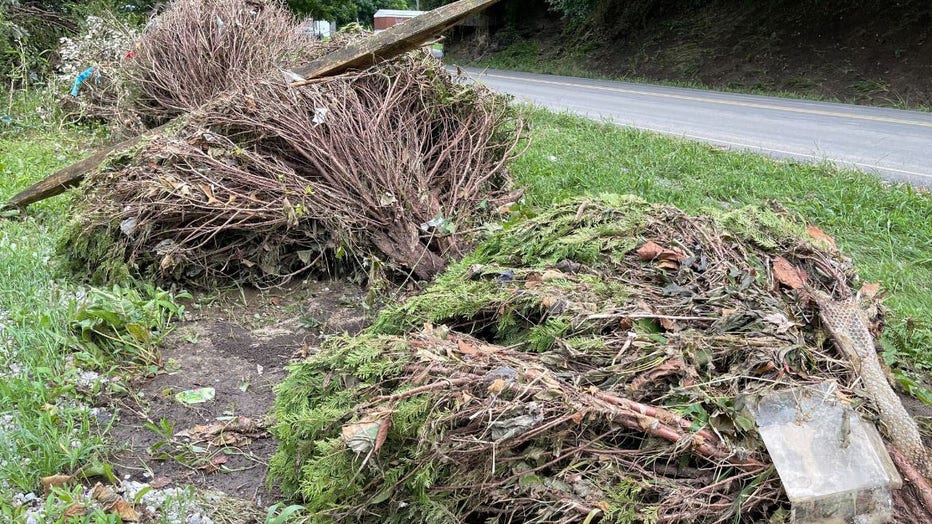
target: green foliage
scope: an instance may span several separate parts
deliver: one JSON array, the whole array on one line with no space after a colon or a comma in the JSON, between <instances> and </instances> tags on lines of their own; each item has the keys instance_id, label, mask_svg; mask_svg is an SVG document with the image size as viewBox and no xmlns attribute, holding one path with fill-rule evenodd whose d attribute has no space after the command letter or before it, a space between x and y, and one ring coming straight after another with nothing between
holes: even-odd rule
<instances>
[{"instance_id":1,"label":"green foliage","mask_svg":"<svg viewBox=\"0 0 932 524\"><path fill-rule=\"evenodd\" d=\"M410 359L405 340L390 336L366 334L357 337L341 337L327 341L318 353L307 361L291 366L289 376L277 389L274 434L280 441L279 450L270 463L270 477L279 480L285 492L298 493L307 501L312 522L329 522L356 499L368 483L378 482L386 489L384 500L388 500L394 491L406 491L416 502L429 502L427 492L436 473L430 465L416 464L413 457L388 464L379 463L376 458L356 455L338 437L343 426L367 415L355 411L361 393L376 386L385 391L401 392L412 386L397 381ZM426 417L442 407L431 405L424 396L400 400L391 414L391 426L383 449L412 449L437 441L438 434L431 435L429 425L425 424ZM411 508L410 512L398 511L402 515L418 514L418 510Z\"/></svg>"},{"instance_id":2,"label":"green foliage","mask_svg":"<svg viewBox=\"0 0 932 524\"><path fill-rule=\"evenodd\" d=\"M357 20L358 6L353 0L288 0L288 4L294 12L300 15L308 16L318 20L335 21L339 26Z\"/></svg>"},{"instance_id":3,"label":"green foliage","mask_svg":"<svg viewBox=\"0 0 932 524\"><path fill-rule=\"evenodd\" d=\"M136 359L139 345L151 353L158 338L168 331L168 319L181 313L165 293L148 287L93 290L79 287L70 273L63 271L54 249L67 221L70 198L64 196L34 205L23 215L0 219L0 413L5 421L0 430L0 521L18 523L23 515L12 502L12 494L39 490L38 477L93 469L94 464L103 463L108 452L105 436L109 424L90 411L104 394L118 394L122 387L111 375L130 358ZM92 130L60 127L60 122L45 122L28 112L45 102L23 91L15 96L13 109L26 126L21 134L0 134L0 199L4 200L47 174L80 158L82 144L95 137ZM61 510L68 493L60 492L51 497L49 510ZM86 522L107 522L106 517L95 515ZM46 513L51 522L62 511ZM104 336L123 340L118 345Z\"/></svg>"},{"instance_id":4,"label":"green foliage","mask_svg":"<svg viewBox=\"0 0 932 524\"><path fill-rule=\"evenodd\" d=\"M757 206L745 206L737 209L725 211L712 208L703 211L711 216L722 226L738 238L749 241L759 247L767 249L774 249L792 239L806 238L805 225L799 222L791 220L784 214L779 214L770 209Z\"/></svg>"},{"instance_id":5,"label":"green foliage","mask_svg":"<svg viewBox=\"0 0 932 524\"><path fill-rule=\"evenodd\" d=\"M353 0L357 7L357 17L360 22L368 26L374 23L374 14L380 9L394 9L403 10L410 9L407 0Z\"/></svg>"},{"instance_id":6,"label":"green foliage","mask_svg":"<svg viewBox=\"0 0 932 524\"><path fill-rule=\"evenodd\" d=\"M156 0L94 0L86 2L70 0L33 0L28 2L17 0L0 0L0 77L8 88L32 88L45 86L60 38L74 35L88 15L105 12L125 17L137 24L144 22L147 14L155 6Z\"/></svg>"},{"instance_id":7,"label":"green foliage","mask_svg":"<svg viewBox=\"0 0 932 524\"><path fill-rule=\"evenodd\" d=\"M505 226L505 230L488 241L477 249L477 258L504 265L519 264L552 265L564 259L586 264L596 262L603 254L622 255L634 247L638 243L637 235L647 224L650 213L655 207L636 197L606 194L598 196L599 203L608 207L605 215L595 218L590 214L583 215L582 220L576 218L577 210L587 205L585 200L575 200L525 215L530 219Z\"/></svg>"},{"instance_id":8,"label":"green foliage","mask_svg":"<svg viewBox=\"0 0 932 524\"><path fill-rule=\"evenodd\" d=\"M288 0L288 4L294 12L300 15L309 16L318 20L335 21L339 27L352 22L358 22L368 27L372 26L374 13L380 9L398 9L403 10L411 8L406 0Z\"/></svg>"},{"instance_id":9,"label":"green foliage","mask_svg":"<svg viewBox=\"0 0 932 524\"><path fill-rule=\"evenodd\" d=\"M174 319L183 316L185 307L174 302L179 298L192 298L186 293L173 296L168 292L147 285L141 290L115 285L110 289L91 288L84 293L70 319L72 327L79 336L83 346L102 352L109 351L120 357L148 365L153 365L159 362L157 349Z\"/></svg>"},{"instance_id":10,"label":"green foliage","mask_svg":"<svg viewBox=\"0 0 932 524\"><path fill-rule=\"evenodd\" d=\"M690 212L710 213L735 234L764 247L801 233L801 222L774 221L781 215L772 211L772 202L778 202L806 222L820 226L837 240L840 249L852 257L864 281L880 281L889 293L884 303L890 308L894 319L887 325L883 339L884 355L903 389L920 398L928 397L928 370L932 368L932 327L925 320L932 316L932 295L928 291L928 282L932 281L932 221L932 195L907 185L887 185L874 176L824 165L778 161L749 153L727 152L702 144L594 122L578 117L528 108L527 116L535 125L530 150L513 164L512 172L528 189L528 204L546 208L573 195L609 192L633 193L650 202L670 203Z\"/></svg>"}]
</instances>

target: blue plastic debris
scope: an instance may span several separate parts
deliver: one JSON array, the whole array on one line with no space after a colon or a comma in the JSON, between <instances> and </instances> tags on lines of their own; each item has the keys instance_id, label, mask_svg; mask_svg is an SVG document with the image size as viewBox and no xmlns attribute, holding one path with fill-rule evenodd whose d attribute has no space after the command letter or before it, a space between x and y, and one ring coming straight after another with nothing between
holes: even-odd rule
<instances>
[{"instance_id":1,"label":"blue plastic debris","mask_svg":"<svg viewBox=\"0 0 932 524\"><path fill-rule=\"evenodd\" d=\"M88 68L79 74L75 81L71 90L70 94L75 97L79 96L81 85L97 72L96 80L99 84L100 75L97 71L96 65Z\"/></svg>"}]
</instances>

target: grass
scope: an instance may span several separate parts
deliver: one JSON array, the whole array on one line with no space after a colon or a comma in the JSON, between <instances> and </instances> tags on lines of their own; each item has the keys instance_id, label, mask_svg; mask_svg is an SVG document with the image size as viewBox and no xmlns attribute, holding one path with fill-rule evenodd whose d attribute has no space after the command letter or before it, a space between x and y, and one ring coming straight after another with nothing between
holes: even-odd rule
<instances>
[{"instance_id":1,"label":"grass","mask_svg":"<svg viewBox=\"0 0 932 524\"><path fill-rule=\"evenodd\" d=\"M825 229L856 262L865 280L883 282L891 295L887 302L895 317L887 343L894 362L932 371L932 333L926 323L932 316L932 195L904 186L887 186L870 176L828 166L780 162L749 153L728 152L713 147L531 108L524 109L532 125L532 142L525 155L513 163L512 172L527 189L527 204L541 206L576 195L606 192L633 193L652 201L674 204L690 212L776 201ZM63 273L54 248L67 221L71 197L64 196L34 205L25 216L0 221L0 515L0 520L16 522L23 519L14 502L18 494L38 491L39 477L105 467L107 418L90 411L95 398L106 392L119 393L119 382L87 380L88 370L106 377L120 376L121 366L134 359L132 351L141 341L124 325L142 323L154 330L164 330L167 317L178 312L157 302L166 296L151 288L146 291L96 290L83 287L76 276ZM23 119L9 118L0 130L0 199L4 200L18 190L78 158L95 135L94 131ZM80 308L79 295L103 301L99 308ZM120 344L105 343L99 336L120 339ZM84 323L85 331L73 329L78 318ZM49 512L62 511L64 506L52 504ZM121 313L120 319L110 321L110 312ZM65 493L52 500L67 500Z\"/></svg>"},{"instance_id":2,"label":"grass","mask_svg":"<svg viewBox=\"0 0 932 524\"><path fill-rule=\"evenodd\" d=\"M932 194L906 186L889 186L872 176L823 164L817 165L778 161L750 153L732 152L706 145L528 107L527 114L532 126L532 142L527 152L511 166L520 183L528 187L527 197L531 205L542 205L575 195L605 192L632 193L651 201L673 204L693 214L709 207L726 208L775 200L835 237L841 249L853 258L864 281L881 281L890 294L886 302L899 322L893 324L893 334L909 325L912 347L891 347L891 355L916 361L932 370L932 338L921 334L930 332L926 323L932 316L932 213Z\"/></svg>"},{"instance_id":3,"label":"grass","mask_svg":"<svg viewBox=\"0 0 932 524\"><path fill-rule=\"evenodd\" d=\"M96 405L101 395L120 393L122 373L128 365L138 365L158 341L172 315L181 312L166 294L150 287L139 290L131 288L94 289L82 286L78 277L63 273L56 252L59 235L69 219L69 195L34 205L25 216L0 217L0 522L24 522L27 507L19 504L28 493L42 497L39 478L59 474L108 475L106 432L115 412L109 407ZM4 201L17 191L80 158L83 149L94 141L96 130L65 126L36 116L37 97L17 101L0 128L0 201ZM46 501L40 521L55 522L67 506L64 491ZM83 522L106 522L101 512L89 514Z\"/></svg>"}]
</instances>

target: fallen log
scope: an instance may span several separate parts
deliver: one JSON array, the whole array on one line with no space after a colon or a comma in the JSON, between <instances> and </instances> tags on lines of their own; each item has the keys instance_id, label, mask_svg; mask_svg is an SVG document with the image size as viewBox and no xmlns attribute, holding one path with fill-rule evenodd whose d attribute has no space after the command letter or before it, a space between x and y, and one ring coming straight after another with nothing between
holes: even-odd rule
<instances>
[{"instance_id":1,"label":"fallen log","mask_svg":"<svg viewBox=\"0 0 932 524\"><path fill-rule=\"evenodd\" d=\"M336 75L351 69L367 67L417 48L458 21L493 4L499 0L459 0L426 13L363 40L357 44L351 45L294 69L292 73L302 79L290 85L300 86L312 79ZM157 134L172 122L140 135L99 150L89 157L58 171L14 196L2 206L0 210L19 209L39 201L56 196L80 184L86 174L98 168L109 155L132 147L144 138Z\"/></svg>"},{"instance_id":2,"label":"fallen log","mask_svg":"<svg viewBox=\"0 0 932 524\"><path fill-rule=\"evenodd\" d=\"M25 207L31 204L63 193L68 189L79 185L85 174L99 167L111 154L129 149L145 138L157 134L167 127L170 123L152 129L143 134L128 139L106 147L97 151L89 157L66 167L15 195L7 202L0 209L5 210Z\"/></svg>"}]
</instances>

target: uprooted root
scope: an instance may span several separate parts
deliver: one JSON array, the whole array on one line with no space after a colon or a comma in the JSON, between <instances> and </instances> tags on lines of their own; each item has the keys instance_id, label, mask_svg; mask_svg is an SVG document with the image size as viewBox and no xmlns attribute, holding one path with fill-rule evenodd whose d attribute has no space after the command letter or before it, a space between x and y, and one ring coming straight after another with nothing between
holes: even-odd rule
<instances>
[{"instance_id":1,"label":"uprooted root","mask_svg":"<svg viewBox=\"0 0 932 524\"><path fill-rule=\"evenodd\" d=\"M242 85L186 119L180 129L148 142L138 152L117 160L88 182L88 195L69 248L91 273L126 262L133 272L207 284L214 280L276 283L310 269L331 273L356 270L375 257L403 272L427 279L468 246L468 232L506 196L510 184L505 165L517 148L522 126L503 99L478 86L456 82L427 52L411 54L365 71L295 88L274 80Z\"/></svg>"}]
</instances>

